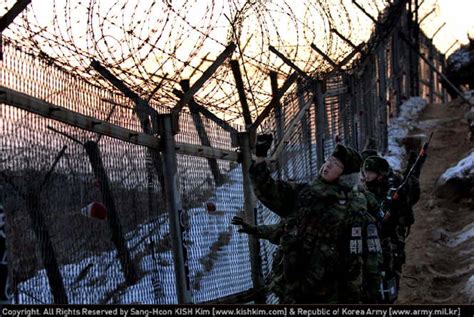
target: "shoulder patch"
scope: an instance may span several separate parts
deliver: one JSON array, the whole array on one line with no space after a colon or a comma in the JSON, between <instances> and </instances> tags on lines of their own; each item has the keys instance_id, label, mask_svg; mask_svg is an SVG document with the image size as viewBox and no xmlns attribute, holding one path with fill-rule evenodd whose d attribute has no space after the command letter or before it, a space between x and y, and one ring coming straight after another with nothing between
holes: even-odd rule
<instances>
[{"instance_id":1,"label":"shoulder patch","mask_svg":"<svg viewBox=\"0 0 474 317\"><path fill-rule=\"evenodd\" d=\"M350 242L350 253L353 254L362 254L363 250L362 243L362 239L351 239Z\"/></svg>"},{"instance_id":2,"label":"shoulder patch","mask_svg":"<svg viewBox=\"0 0 474 317\"><path fill-rule=\"evenodd\" d=\"M361 227L352 227L352 237L361 237L362 235L362 231Z\"/></svg>"},{"instance_id":3,"label":"shoulder patch","mask_svg":"<svg viewBox=\"0 0 474 317\"><path fill-rule=\"evenodd\" d=\"M378 237L378 234L377 229L375 224L369 224L367 227L367 233L368 237Z\"/></svg>"},{"instance_id":4,"label":"shoulder patch","mask_svg":"<svg viewBox=\"0 0 474 317\"><path fill-rule=\"evenodd\" d=\"M350 254L361 254L363 253L362 232L362 228L359 226L353 226L351 232L351 236L349 248L350 250Z\"/></svg>"},{"instance_id":5,"label":"shoulder patch","mask_svg":"<svg viewBox=\"0 0 474 317\"><path fill-rule=\"evenodd\" d=\"M367 248L369 253L381 253L382 251L380 240L378 234L377 228L375 224L369 224L367 227Z\"/></svg>"}]
</instances>

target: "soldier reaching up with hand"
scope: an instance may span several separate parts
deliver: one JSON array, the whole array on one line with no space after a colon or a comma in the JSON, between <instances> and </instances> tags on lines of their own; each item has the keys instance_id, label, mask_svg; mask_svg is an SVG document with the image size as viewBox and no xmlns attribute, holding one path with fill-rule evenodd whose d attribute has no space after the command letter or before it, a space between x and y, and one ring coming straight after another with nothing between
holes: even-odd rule
<instances>
[{"instance_id":1,"label":"soldier reaching up with hand","mask_svg":"<svg viewBox=\"0 0 474 317\"><path fill-rule=\"evenodd\" d=\"M267 235L274 242L278 243L279 256L274 258L273 275L270 288L279 298L281 303L347 303L376 302L381 279L379 267L381 263L381 249L376 226L373 217L366 212L370 208L366 196L356 188L362 161L360 155L349 147L337 145L334 151L320 169L319 176L315 181L306 184L278 181L272 178L265 159L272 140L270 135L257 136L256 154L258 159L250 167L250 172L255 194L264 205L283 218L283 222L271 228L275 232ZM233 223L243 225L244 232L262 237L262 227L248 227L235 217Z\"/></svg>"}]
</instances>

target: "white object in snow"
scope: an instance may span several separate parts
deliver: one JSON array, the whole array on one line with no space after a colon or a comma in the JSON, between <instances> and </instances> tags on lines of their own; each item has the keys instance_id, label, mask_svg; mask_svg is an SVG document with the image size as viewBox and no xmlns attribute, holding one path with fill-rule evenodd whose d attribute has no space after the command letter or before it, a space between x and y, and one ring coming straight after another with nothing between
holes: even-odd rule
<instances>
[{"instance_id":1,"label":"white object in snow","mask_svg":"<svg viewBox=\"0 0 474 317\"><path fill-rule=\"evenodd\" d=\"M441 176L438 183L442 184L453 178L464 179L474 179L474 150L472 150L467 156L461 160L454 166L446 170Z\"/></svg>"}]
</instances>

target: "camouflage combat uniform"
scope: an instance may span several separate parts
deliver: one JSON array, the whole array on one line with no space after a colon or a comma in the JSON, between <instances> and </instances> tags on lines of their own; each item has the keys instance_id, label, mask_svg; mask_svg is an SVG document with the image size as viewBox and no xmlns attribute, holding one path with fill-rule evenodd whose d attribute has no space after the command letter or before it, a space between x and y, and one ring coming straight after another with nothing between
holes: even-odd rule
<instances>
[{"instance_id":1,"label":"camouflage combat uniform","mask_svg":"<svg viewBox=\"0 0 474 317\"><path fill-rule=\"evenodd\" d=\"M408 235L409 228L414 222L413 206L419 200L420 194L419 182L417 176L411 176L408 180L403 192L399 193L399 198L391 203L388 207L390 211L390 217L385 221L381 221L380 226L381 226L380 235L384 257L384 268L387 280L394 276L398 290L402 267L405 262L405 241ZM381 182L374 182L366 183L366 187L374 196L380 206L384 201L389 193L390 188L396 188L403 182L403 176L394 172L388 166L388 173ZM363 163L366 165L367 160Z\"/></svg>"},{"instance_id":2,"label":"camouflage combat uniform","mask_svg":"<svg viewBox=\"0 0 474 317\"><path fill-rule=\"evenodd\" d=\"M252 165L250 172L256 195L265 206L287 220L272 227L259 226L260 230L256 237L268 238L279 246L274 258L272 282L270 288L280 299L280 303L354 303L371 301L378 291L380 282L381 249L374 220L367 212L367 197L351 185L340 181L331 185L319 178L310 184L299 184L273 180L265 162Z\"/></svg>"}]
</instances>

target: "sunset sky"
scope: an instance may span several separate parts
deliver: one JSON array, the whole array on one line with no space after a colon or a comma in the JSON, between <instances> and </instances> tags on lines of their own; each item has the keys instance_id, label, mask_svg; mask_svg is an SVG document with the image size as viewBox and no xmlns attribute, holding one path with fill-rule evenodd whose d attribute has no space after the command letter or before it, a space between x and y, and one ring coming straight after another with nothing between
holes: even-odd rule
<instances>
[{"instance_id":1,"label":"sunset sky","mask_svg":"<svg viewBox=\"0 0 474 317\"><path fill-rule=\"evenodd\" d=\"M456 40L463 44L468 42L467 34L470 32L471 36L474 37L474 0L437 0L439 8L439 17L436 22L431 23L428 27L426 31L430 37L436 30L440 26L446 21L446 25L444 28L435 38L435 43L443 53ZM456 46L447 53L450 53L458 46Z\"/></svg>"},{"instance_id":2,"label":"sunset sky","mask_svg":"<svg viewBox=\"0 0 474 317\"><path fill-rule=\"evenodd\" d=\"M429 37L444 23L447 23L436 36L434 40L441 52L445 52L457 39L459 43L453 46L448 53L452 53L459 45L468 43L467 33L471 33L474 38L474 19L473 15L474 9L474 0L419 0L420 5L420 19L434 8L437 9L420 25ZM51 0L33 0L30 6L34 8L36 18L51 17L53 4ZM16 0L0 0L0 15L2 15L14 4ZM352 11L353 6L350 0L342 0L342 3ZM372 5L359 0L359 1L370 13ZM356 8L355 11L349 13L355 17L362 14ZM62 6L64 1L59 0L54 5L56 8ZM201 1L201 9L206 10L206 1ZM341 5L341 1L335 1L335 6ZM197 14L196 19L202 19L201 15ZM291 9L298 11L298 6ZM192 21L193 16L186 17ZM147 1L141 1L146 6ZM366 23L372 23L367 18ZM85 12L78 12L78 16ZM79 32L81 28L78 23ZM383 0L379 1L383 4ZM178 5L174 2L173 5Z\"/></svg>"},{"instance_id":3,"label":"sunset sky","mask_svg":"<svg viewBox=\"0 0 474 317\"><path fill-rule=\"evenodd\" d=\"M119 0L74 1L66 0L33 0L27 8L2 34L20 42L25 49L33 49L47 55L66 69L86 77L97 76L95 72L90 72L90 60L97 60L132 87L149 93L163 81L157 99L163 106L173 106L175 102L172 91L181 79L196 80L230 41L235 42L240 48L234 51L233 58L238 59L244 73L246 88L252 91L251 98L252 109L257 110L258 105L265 104L271 94L268 71L272 70L278 73L280 85L292 70L278 57L269 51L269 46L273 46L307 73L324 72L332 66L310 47L313 43L334 61L339 62L354 49L336 36L331 36L330 28L335 28L356 44L367 41L374 29L374 23L349 0L327 0L323 1L307 0L175 0L171 1ZM448 56L461 45L467 43L469 31L474 37L474 0L419 0L420 6L419 19L423 19L421 28L429 38L445 23L444 28L434 37L434 43L440 51ZM216 72L214 77L215 83L205 85L196 96L219 111L229 111L239 104L238 95L234 93L230 72ZM356 0L371 16L376 17L391 0ZM0 16L13 6L16 0L0 0ZM233 110L232 115L240 115Z\"/></svg>"}]
</instances>

